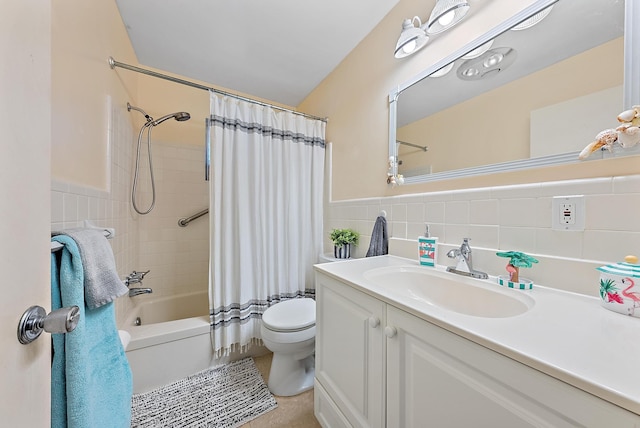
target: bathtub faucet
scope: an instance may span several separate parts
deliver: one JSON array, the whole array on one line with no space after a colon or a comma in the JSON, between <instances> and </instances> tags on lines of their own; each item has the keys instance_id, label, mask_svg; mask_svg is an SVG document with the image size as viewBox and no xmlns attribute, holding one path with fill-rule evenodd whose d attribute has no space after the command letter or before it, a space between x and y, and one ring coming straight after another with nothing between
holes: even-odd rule
<instances>
[{"instance_id":1,"label":"bathtub faucet","mask_svg":"<svg viewBox=\"0 0 640 428\"><path fill-rule=\"evenodd\" d=\"M130 288L129 291L129 297L130 297L142 294L149 294L153 292L151 288Z\"/></svg>"},{"instance_id":2,"label":"bathtub faucet","mask_svg":"<svg viewBox=\"0 0 640 428\"><path fill-rule=\"evenodd\" d=\"M126 277L124 283L128 288L131 284L138 283L142 284L142 279L143 281L144 276L150 272L150 270L149 270L145 272L138 272L134 270L133 272Z\"/></svg>"},{"instance_id":3,"label":"bathtub faucet","mask_svg":"<svg viewBox=\"0 0 640 428\"><path fill-rule=\"evenodd\" d=\"M124 283L129 289L129 297L130 297L142 294L148 294L152 293L152 288L130 288L131 284L138 284L142 285L142 281L145 275L151 271L141 272L136 272L135 270L125 278Z\"/></svg>"}]
</instances>

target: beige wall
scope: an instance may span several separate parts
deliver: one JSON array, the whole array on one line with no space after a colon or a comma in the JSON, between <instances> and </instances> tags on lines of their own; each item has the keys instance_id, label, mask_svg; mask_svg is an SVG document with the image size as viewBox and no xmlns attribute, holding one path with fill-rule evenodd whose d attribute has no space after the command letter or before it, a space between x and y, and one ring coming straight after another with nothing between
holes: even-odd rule
<instances>
[{"instance_id":1,"label":"beige wall","mask_svg":"<svg viewBox=\"0 0 640 428\"><path fill-rule=\"evenodd\" d=\"M110 182L109 173L108 120L111 102L115 105L124 105L136 93L136 75L116 75L108 65L108 57L112 56L120 61L137 62L114 0L106 0L86 2L76 1L54 2L52 12L52 176L57 179L107 190Z\"/></svg>"},{"instance_id":2,"label":"beige wall","mask_svg":"<svg viewBox=\"0 0 640 428\"><path fill-rule=\"evenodd\" d=\"M204 145L205 126L204 121L209 115L209 91L184 85L148 75L139 74L138 81L137 99L141 108L156 119L167 114L179 111L185 111L191 114L191 119L187 122L178 123L172 120L165 122L160 126L153 129L153 140L174 144ZM226 92L231 93L283 107L292 109L293 107L277 103L247 94L229 90L229 89L164 71L140 65L142 68L187 81ZM131 74L131 71L117 69L119 75ZM142 116L136 113L136 123L142 124Z\"/></svg>"},{"instance_id":3,"label":"beige wall","mask_svg":"<svg viewBox=\"0 0 640 428\"><path fill-rule=\"evenodd\" d=\"M433 38L425 48L413 56L398 60L393 57L393 52L401 27L402 19L416 15L426 19L435 2L431 0L402 0L360 44L299 106L300 110L316 115L328 117L327 140L333 142L333 198L337 200L364 197L374 197L515 183L585 177L633 174L640 171L637 159L621 159L597 161L581 164L527 171L442 181L417 185L391 187L386 184L388 149L388 94L390 90L464 45L535 1L531 0L508 0L478 1L473 4L477 9L471 17L447 33Z\"/></svg>"}]
</instances>

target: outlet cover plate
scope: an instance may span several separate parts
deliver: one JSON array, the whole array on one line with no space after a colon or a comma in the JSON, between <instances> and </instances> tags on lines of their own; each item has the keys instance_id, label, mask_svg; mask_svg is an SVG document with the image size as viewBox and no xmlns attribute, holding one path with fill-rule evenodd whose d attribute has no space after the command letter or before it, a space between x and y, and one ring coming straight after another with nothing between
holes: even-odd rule
<instances>
[{"instance_id":1,"label":"outlet cover plate","mask_svg":"<svg viewBox=\"0 0 640 428\"><path fill-rule=\"evenodd\" d=\"M573 195L569 196L561 196L553 197L552 202L552 229L560 231L584 231L585 223L585 204L583 195Z\"/></svg>"}]
</instances>

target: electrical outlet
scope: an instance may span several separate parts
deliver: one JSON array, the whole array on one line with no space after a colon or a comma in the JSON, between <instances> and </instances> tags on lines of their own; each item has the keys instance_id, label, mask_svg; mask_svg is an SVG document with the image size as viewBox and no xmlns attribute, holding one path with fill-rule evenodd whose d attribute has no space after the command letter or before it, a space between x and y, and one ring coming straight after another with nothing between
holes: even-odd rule
<instances>
[{"instance_id":1,"label":"electrical outlet","mask_svg":"<svg viewBox=\"0 0 640 428\"><path fill-rule=\"evenodd\" d=\"M584 231L585 217L585 212L584 195L574 195L572 196L564 196L554 197L552 201L552 230L573 231Z\"/></svg>"}]
</instances>

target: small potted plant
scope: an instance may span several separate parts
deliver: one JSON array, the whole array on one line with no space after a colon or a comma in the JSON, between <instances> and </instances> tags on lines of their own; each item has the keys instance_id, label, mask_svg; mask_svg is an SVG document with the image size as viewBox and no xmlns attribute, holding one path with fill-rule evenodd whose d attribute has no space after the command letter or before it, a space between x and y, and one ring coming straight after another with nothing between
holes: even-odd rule
<instances>
[{"instance_id":1,"label":"small potted plant","mask_svg":"<svg viewBox=\"0 0 640 428\"><path fill-rule=\"evenodd\" d=\"M507 272L509 273L509 277L503 276L498 276L498 283L501 285L506 285L512 288L527 289L531 289L533 284L531 280L525 278L521 278L519 274L519 268L531 268L534 263L538 263L538 260L521 252L509 251L507 252L499 252L495 254L500 257L504 257L510 259L506 267Z\"/></svg>"},{"instance_id":2,"label":"small potted plant","mask_svg":"<svg viewBox=\"0 0 640 428\"><path fill-rule=\"evenodd\" d=\"M359 233L351 229L333 229L330 235L330 239L334 245L334 258L346 259L350 258L351 254L351 245L357 245L359 238Z\"/></svg>"}]
</instances>

